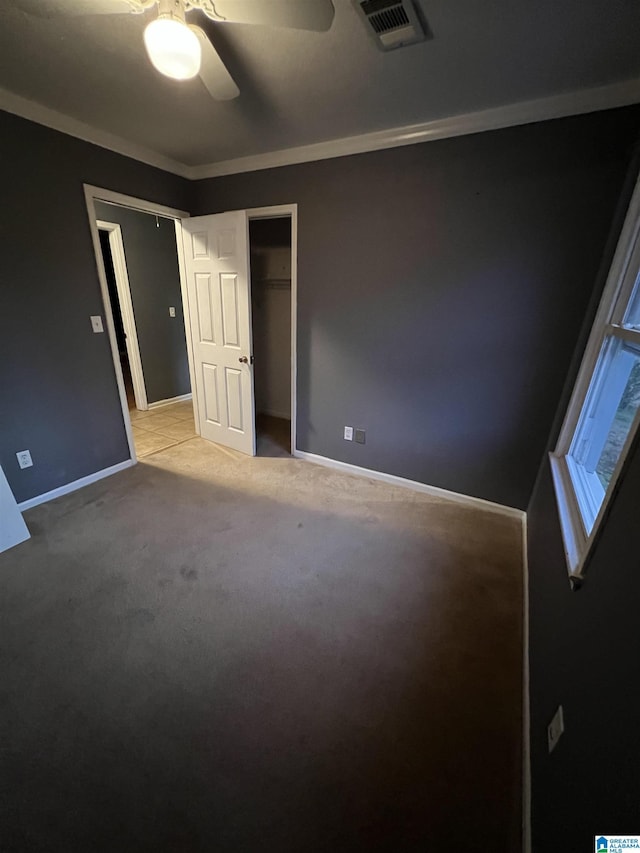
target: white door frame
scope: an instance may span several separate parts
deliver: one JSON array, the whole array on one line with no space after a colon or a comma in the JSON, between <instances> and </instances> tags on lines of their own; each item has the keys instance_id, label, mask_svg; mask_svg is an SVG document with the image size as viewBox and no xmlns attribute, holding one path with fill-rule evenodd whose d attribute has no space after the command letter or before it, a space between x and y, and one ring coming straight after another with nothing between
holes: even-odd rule
<instances>
[{"instance_id":1,"label":"white door frame","mask_svg":"<svg viewBox=\"0 0 640 853\"><path fill-rule=\"evenodd\" d=\"M83 184L84 194L101 292L106 323L120 400L131 460L135 463L137 459L127 401L126 392L118 348L99 234L98 219L95 207L95 201L103 201L154 215L160 215L174 220L181 292L183 305L187 307L185 271L181 220L190 216L188 212L158 204L95 186ZM190 378L192 389L195 387L190 322L188 311L184 311L184 317ZM197 397L193 394L193 403L195 408ZM196 419L196 432L200 430Z\"/></svg>"},{"instance_id":2,"label":"white door frame","mask_svg":"<svg viewBox=\"0 0 640 853\"><path fill-rule=\"evenodd\" d=\"M95 201L102 201L147 213L173 219L176 232L176 242L191 387L194 411L195 429L199 435L198 404L194 368L194 360L181 220L189 218L191 213L84 183L83 187L107 327L131 460L137 461L123 375L117 343L99 235L98 219L95 207ZM291 454L295 455L297 448L297 238L298 231L297 218L297 203L246 209L247 220L271 218L290 217L291 221Z\"/></svg>"},{"instance_id":3,"label":"white door frame","mask_svg":"<svg viewBox=\"0 0 640 853\"><path fill-rule=\"evenodd\" d=\"M137 410L148 410L147 398L131 293L121 228L119 224L102 220L97 220L98 231L108 232L117 293L120 307L120 313L125 335L125 341Z\"/></svg>"},{"instance_id":4,"label":"white door frame","mask_svg":"<svg viewBox=\"0 0 640 853\"><path fill-rule=\"evenodd\" d=\"M298 231L297 220L297 204L289 204L256 208L246 210L248 221L259 219L268 219L290 217L291 221L291 456L295 455L297 448L296 436L297 406L297 235ZM251 290L251 273L249 279L249 286Z\"/></svg>"}]
</instances>

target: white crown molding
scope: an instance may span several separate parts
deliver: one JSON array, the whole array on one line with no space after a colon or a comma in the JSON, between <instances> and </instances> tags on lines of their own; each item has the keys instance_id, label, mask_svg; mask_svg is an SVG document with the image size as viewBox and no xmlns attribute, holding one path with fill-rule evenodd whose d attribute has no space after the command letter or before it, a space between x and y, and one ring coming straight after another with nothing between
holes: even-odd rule
<instances>
[{"instance_id":1,"label":"white crown molding","mask_svg":"<svg viewBox=\"0 0 640 853\"><path fill-rule=\"evenodd\" d=\"M195 166L188 165L86 124L61 113L0 88L0 109L114 152L191 180L199 180L310 162L466 135L625 106L640 102L640 78L626 81L424 122L360 135Z\"/></svg>"},{"instance_id":2,"label":"white crown molding","mask_svg":"<svg viewBox=\"0 0 640 853\"><path fill-rule=\"evenodd\" d=\"M127 157L185 178L190 177L190 167L147 148L128 141L118 136L93 127L69 116L17 95L0 87L0 110L7 112Z\"/></svg>"},{"instance_id":3,"label":"white crown molding","mask_svg":"<svg viewBox=\"0 0 640 853\"><path fill-rule=\"evenodd\" d=\"M640 78L619 83L557 95L396 128L224 161L189 168L188 177L193 180L223 176L321 160L442 139L614 108L640 102Z\"/></svg>"}]
</instances>

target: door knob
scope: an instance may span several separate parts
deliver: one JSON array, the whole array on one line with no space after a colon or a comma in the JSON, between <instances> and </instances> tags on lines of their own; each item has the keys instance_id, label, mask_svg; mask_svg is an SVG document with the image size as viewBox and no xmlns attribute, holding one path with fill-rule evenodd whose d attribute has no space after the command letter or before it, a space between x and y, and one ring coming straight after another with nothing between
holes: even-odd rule
<instances>
[{"instance_id":1,"label":"door knob","mask_svg":"<svg viewBox=\"0 0 640 853\"><path fill-rule=\"evenodd\" d=\"M239 360L240 363L251 364L253 364L254 360L254 359L253 355L249 357L245 356L240 357Z\"/></svg>"}]
</instances>

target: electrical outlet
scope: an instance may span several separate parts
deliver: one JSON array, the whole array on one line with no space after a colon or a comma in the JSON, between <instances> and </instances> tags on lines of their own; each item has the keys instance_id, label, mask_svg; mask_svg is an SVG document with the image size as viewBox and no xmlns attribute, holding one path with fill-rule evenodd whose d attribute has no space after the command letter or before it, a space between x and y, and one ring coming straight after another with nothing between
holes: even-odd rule
<instances>
[{"instance_id":1,"label":"electrical outlet","mask_svg":"<svg viewBox=\"0 0 640 853\"><path fill-rule=\"evenodd\" d=\"M563 707L560 705L557 710L547 728L548 750L550 754L553 751L564 731Z\"/></svg>"},{"instance_id":2,"label":"electrical outlet","mask_svg":"<svg viewBox=\"0 0 640 853\"><path fill-rule=\"evenodd\" d=\"M17 460L20 468L23 469L33 466L31 455L29 450L24 450L16 453Z\"/></svg>"},{"instance_id":3,"label":"electrical outlet","mask_svg":"<svg viewBox=\"0 0 640 853\"><path fill-rule=\"evenodd\" d=\"M175 307L169 307L169 316L173 318L177 317L176 316L176 311Z\"/></svg>"},{"instance_id":4,"label":"electrical outlet","mask_svg":"<svg viewBox=\"0 0 640 853\"><path fill-rule=\"evenodd\" d=\"M354 440L353 439L353 427L349 426L345 426L344 429L344 439L350 441Z\"/></svg>"},{"instance_id":5,"label":"electrical outlet","mask_svg":"<svg viewBox=\"0 0 640 853\"><path fill-rule=\"evenodd\" d=\"M104 331L102 319L101 315L93 315L90 317L92 328L94 333L101 333Z\"/></svg>"},{"instance_id":6,"label":"electrical outlet","mask_svg":"<svg viewBox=\"0 0 640 853\"><path fill-rule=\"evenodd\" d=\"M365 429L355 429L355 442L361 444L365 444L366 434Z\"/></svg>"}]
</instances>

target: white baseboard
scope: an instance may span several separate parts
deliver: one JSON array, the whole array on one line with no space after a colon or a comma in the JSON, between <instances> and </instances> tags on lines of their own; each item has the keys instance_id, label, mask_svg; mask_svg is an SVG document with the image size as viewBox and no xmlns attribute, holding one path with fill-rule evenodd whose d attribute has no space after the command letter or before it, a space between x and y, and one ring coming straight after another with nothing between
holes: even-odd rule
<instances>
[{"instance_id":1,"label":"white baseboard","mask_svg":"<svg viewBox=\"0 0 640 853\"><path fill-rule=\"evenodd\" d=\"M523 716L522 735L523 739L522 752L523 756L522 777L522 853L531 853L531 771L530 748L530 692L529 669L529 610L527 532L527 517L524 511L492 502L424 484L394 475L379 472L304 451L294 449L293 456L333 469L398 486L521 520L522 529L523 589L523 677L522 688Z\"/></svg>"},{"instance_id":2,"label":"white baseboard","mask_svg":"<svg viewBox=\"0 0 640 853\"><path fill-rule=\"evenodd\" d=\"M522 845L523 853L531 853L532 848L531 827L531 766L530 743L530 676L529 653L529 576L527 519L525 514L523 522L523 673L523 774L522 797Z\"/></svg>"},{"instance_id":3,"label":"white baseboard","mask_svg":"<svg viewBox=\"0 0 640 853\"><path fill-rule=\"evenodd\" d=\"M174 404L180 402L192 399L192 393L188 393L188 394L177 396L173 398L158 401L148 404L148 410L160 408Z\"/></svg>"},{"instance_id":4,"label":"white baseboard","mask_svg":"<svg viewBox=\"0 0 640 853\"><path fill-rule=\"evenodd\" d=\"M23 512L36 506L75 491L83 487L131 467L137 463L130 459L94 473L40 495L24 501L18 504L18 508Z\"/></svg>"},{"instance_id":5,"label":"white baseboard","mask_svg":"<svg viewBox=\"0 0 640 853\"><path fill-rule=\"evenodd\" d=\"M523 521L526 515L522 510L475 497L465 495L386 473L380 472L332 459L308 452L294 449L293 456L330 468L358 476L362 476L437 497L507 516Z\"/></svg>"}]
</instances>

